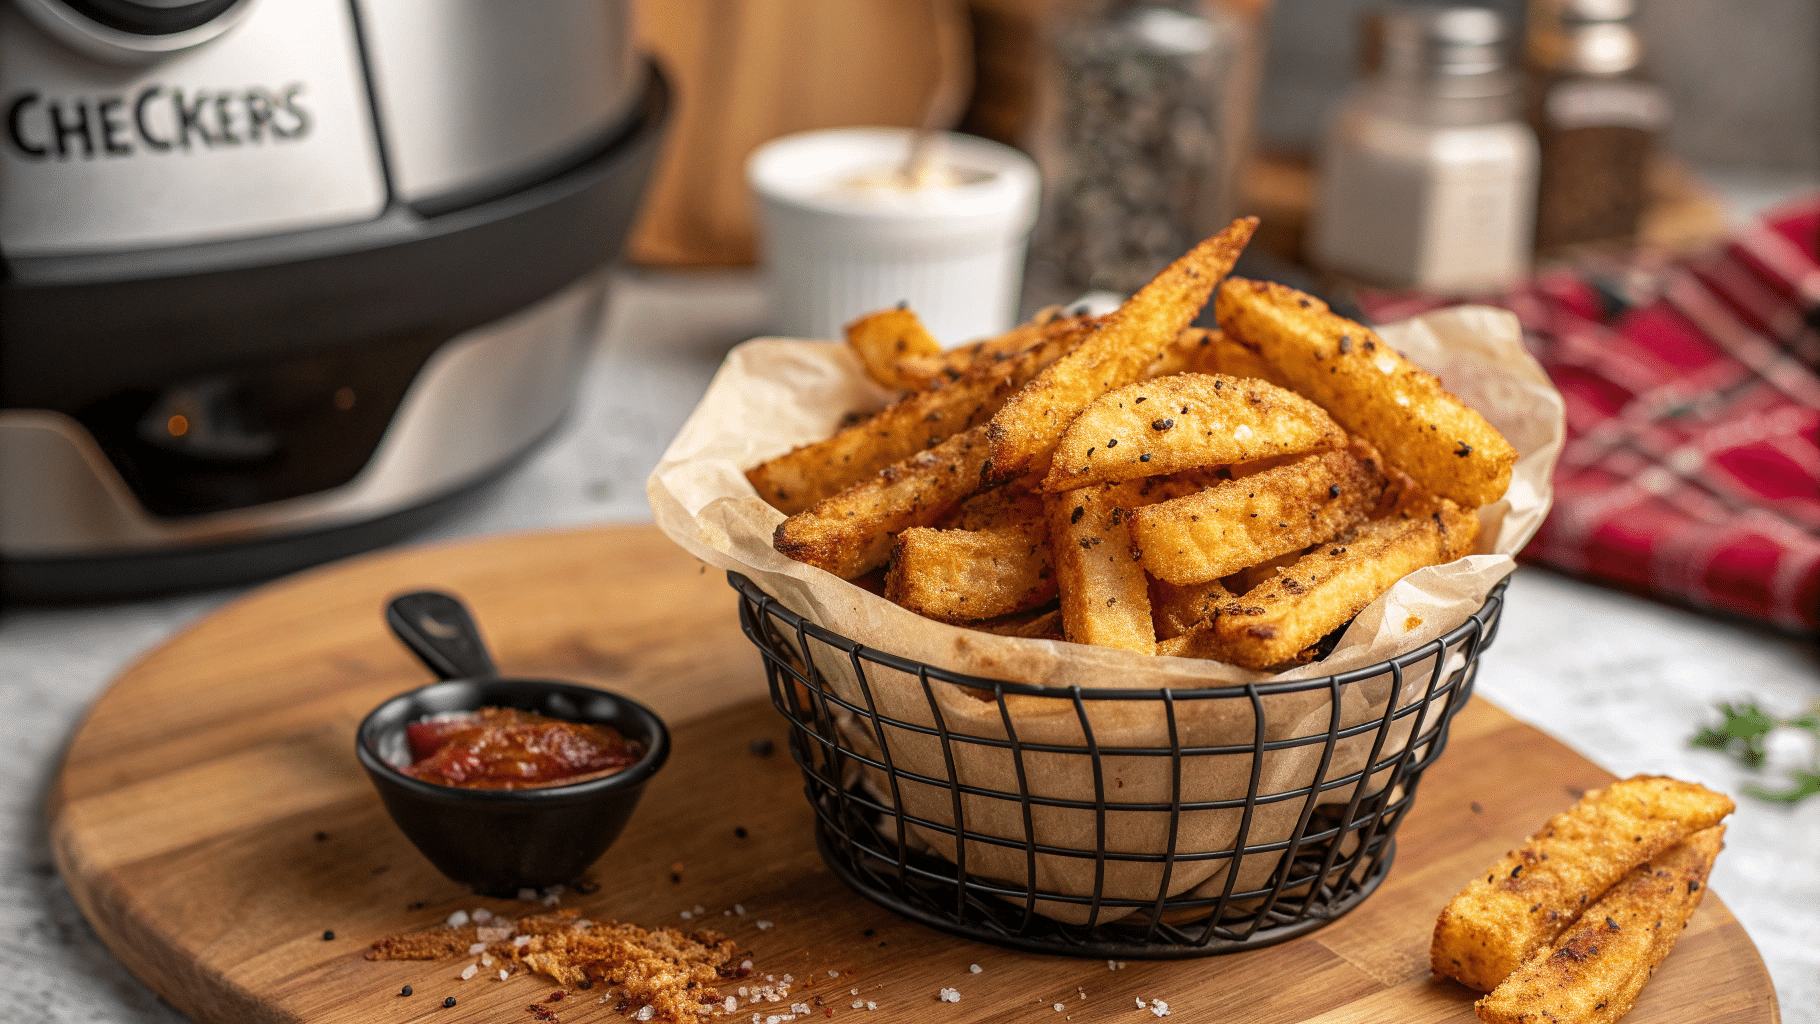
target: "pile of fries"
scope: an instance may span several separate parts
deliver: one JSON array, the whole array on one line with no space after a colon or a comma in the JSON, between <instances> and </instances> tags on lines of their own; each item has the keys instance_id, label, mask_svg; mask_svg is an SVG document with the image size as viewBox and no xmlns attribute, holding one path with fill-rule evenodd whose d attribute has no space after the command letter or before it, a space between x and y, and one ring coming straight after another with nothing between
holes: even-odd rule
<instances>
[{"instance_id":1,"label":"pile of fries","mask_svg":"<svg viewBox=\"0 0 1820 1024\"><path fill-rule=\"evenodd\" d=\"M1735 808L1730 798L1697 785L1666 777L1637 776L1585 794L1575 806L1549 820L1540 831L1469 884L1439 915L1431 947L1432 970L1488 995L1474 1004L1478 1017L1492 1024L1608 1024L1627 1013L1656 967L1666 958L1700 901L1726 829L1719 822Z\"/></svg>"},{"instance_id":2,"label":"pile of fries","mask_svg":"<svg viewBox=\"0 0 1820 1024\"><path fill-rule=\"evenodd\" d=\"M1225 278L1258 223L1246 217L1192 249L1112 313L1098 318L1051 309L1002 336L946 352L903 307L872 314L848 326L848 340L871 379L903 397L824 440L772 459L746 473L759 495L788 516L773 536L777 551L879 592L923 616L984 630L1275 669L1317 658L1327 639L1407 573L1471 553L1478 532L1477 508L1504 495L1517 453L1487 421L1363 326L1332 313L1318 299L1278 284ZM1216 290L1217 331L1189 327Z\"/></svg>"}]
</instances>

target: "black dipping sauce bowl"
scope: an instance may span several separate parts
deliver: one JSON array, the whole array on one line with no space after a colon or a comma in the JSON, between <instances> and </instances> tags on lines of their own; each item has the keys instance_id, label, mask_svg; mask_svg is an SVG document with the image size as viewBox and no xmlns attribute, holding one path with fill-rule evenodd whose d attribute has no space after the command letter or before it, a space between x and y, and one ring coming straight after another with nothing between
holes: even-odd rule
<instances>
[{"instance_id":1,"label":"black dipping sauce bowl","mask_svg":"<svg viewBox=\"0 0 1820 1024\"><path fill-rule=\"evenodd\" d=\"M649 708L627 697L569 682L499 677L466 605L452 595L426 591L395 598L387 607L386 618L394 633L443 681L400 694L371 711L358 727L355 752L396 824L427 859L446 876L484 895L511 897L526 889L541 889L577 879L618 837L640 800L646 782L664 764L669 752L669 732ZM614 774L573 784L511 790L470 789L431 783L403 774L412 761L405 728L415 722L444 713L476 711L483 707L514 708L568 721L609 725L645 749L639 761Z\"/></svg>"}]
</instances>

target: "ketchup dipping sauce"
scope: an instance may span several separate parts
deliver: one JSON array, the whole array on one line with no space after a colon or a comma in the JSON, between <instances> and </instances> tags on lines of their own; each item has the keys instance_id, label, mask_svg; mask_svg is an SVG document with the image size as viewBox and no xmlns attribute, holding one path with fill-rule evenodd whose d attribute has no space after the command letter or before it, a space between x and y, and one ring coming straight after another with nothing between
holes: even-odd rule
<instances>
[{"instance_id":1,"label":"ketchup dipping sauce","mask_svg":"<svg viewBox=\"0 0 1820 1024\"><path fill-rule=\"evenodd\" d=\"M564 785L612 775L637 762L645 752L641 743L627 739L612 726L567 721L511 708L486 707L473 712L459 712L433 716L405 727L413 763L400 771L414 778L436 784L473 789L508 790Z\"/></svg>"}]
</instances>

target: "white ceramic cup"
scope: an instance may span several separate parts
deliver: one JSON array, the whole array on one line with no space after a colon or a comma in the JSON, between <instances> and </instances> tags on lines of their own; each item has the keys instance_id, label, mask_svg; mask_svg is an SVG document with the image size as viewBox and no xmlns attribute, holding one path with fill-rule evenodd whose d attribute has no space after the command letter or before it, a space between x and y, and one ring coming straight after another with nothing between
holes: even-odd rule
<instances>
[{"instance_id":1,"label":"white ceramic cup","mask_svg":"<svg viewBox=\"0 0 1820 1024\"><path fill-rule=\"evenodd\" d=\"M786 136L761 145L746 162L747 179L757 198L763 229L763 254L772 280L774 329L793 338L840 338L844 324L863 314L905 302L945 347L1003 332L1014 324L1029 236L1035 220L1040 189L1035 163L1014 149L972 136L944 135L941 158L963 181L914 189L842 187L858 178L904 165L914 133L898 128L844 128Z\"/></svg>"}]
</instances>

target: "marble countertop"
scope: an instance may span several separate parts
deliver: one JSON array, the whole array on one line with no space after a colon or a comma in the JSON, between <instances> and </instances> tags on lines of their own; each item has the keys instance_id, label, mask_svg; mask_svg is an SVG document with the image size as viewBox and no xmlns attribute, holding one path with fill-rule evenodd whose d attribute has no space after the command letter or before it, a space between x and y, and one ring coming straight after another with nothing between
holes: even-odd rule
<instances>
[{"instance_id":1,"label":"marble countertop","mask_svg":"<svg viewBox=\"0 0 1820 1024\"><path fill-rule=\"evenodd\" d=\"M1734 793L1753 777L1720 755L1688 748L1687 738L1721 700L1752 698L1788 714L1820 700L1820 655L1812 642L1673 608L1526 567L1515 577L1501 634L1483 663L1478 692L1559 738L1620 777L1639 772L1672 774ZM177 1024L184 1019L128 973L98 941L58 879L46 840L42 800L63 746L90 701L135 656L239 592L226 591L99 607L10 611L0 616L0 740L11 753L0 761L0 964L0 1018L51 1024ZM608 322L573 415L561 432L504 481L415 539L429 540L516 528L648 518L642 483L730 346L762 330L765 298L758 279L748 274L624 275L619 276ZM1820 1024L1820 798L1790 809L1742 797L1712 883L1748 930L1771 968L1787 1024ZM1777 757L1805 756L1786 744Z\"/></svg>"}]
</instances>

